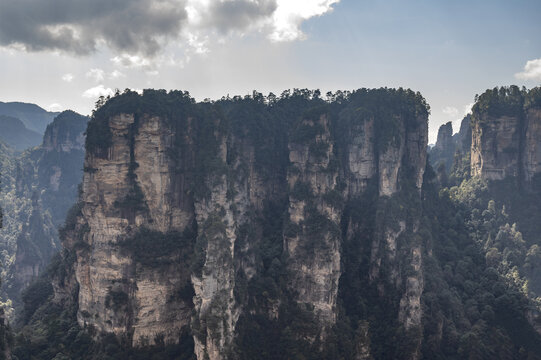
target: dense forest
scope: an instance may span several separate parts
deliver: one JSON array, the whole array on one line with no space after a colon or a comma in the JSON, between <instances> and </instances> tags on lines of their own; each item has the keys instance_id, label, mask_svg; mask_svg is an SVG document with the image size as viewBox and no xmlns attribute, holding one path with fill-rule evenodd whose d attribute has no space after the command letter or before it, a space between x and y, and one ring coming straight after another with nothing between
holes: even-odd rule
<instances>
[{"instance_id":1,"label":"dense forest","mask_svg":"<svg viewBox=\"0 0 541 360\"><path fill-rule=\"evenodd\" d=\"M76 199L78 186L81 180L84 152L84 133L88 119L71 111L67 111L60 114L47 126L40 146L28 148L21 152L0 143L0 163L2 187L0 194L0 203L4 210L4 227L0 233L1 242L2 282L1 292L4 309L13 322L16 310L21 310L21 291L44 271L52 256L59 251L59 243L57 229L64 221L68 210Z\"/></svg>"},{"instance_id":2,"label":"dense forest","mask_svg":"<svg viewBox=\"0 0 541 360\"><path fill-rule=\"evenodd\" d=\"M442 159L439 164L433 164L441 170L440 179L444 179L441 191L445 191L460 210L471 237L476 243L485 259L486 264L494 269L518 292L528 299L530 310L529 318L536 328L540 330L539 314L541 303L541 239L539 235L541 229L537 218L541 211L540 205L541 188L536 175L528 179L528 169L535 166L536 157L525 157L521 154L529 150L528 138L537 136L533 131L533 121L538 119L534 117L541 105L541 89L537 88L529 90L512 86L491 89L479 96L467 124L469 132L477 124L492 124L502 117L517 119L516 123L521 133L510 142L503 145L498 143L491 145L495 152L517 153L519 160L509 159L509 163L517 168L516 175L496 180L488 180L480 176L471 176L471 149L461 144L456 146L449 176L440 164L449 160ZM505 132L498 129L482 128L487 137L500 136ZM497 166L505 167L509 165L496 163Z\"/></svg>"}]
</instances>

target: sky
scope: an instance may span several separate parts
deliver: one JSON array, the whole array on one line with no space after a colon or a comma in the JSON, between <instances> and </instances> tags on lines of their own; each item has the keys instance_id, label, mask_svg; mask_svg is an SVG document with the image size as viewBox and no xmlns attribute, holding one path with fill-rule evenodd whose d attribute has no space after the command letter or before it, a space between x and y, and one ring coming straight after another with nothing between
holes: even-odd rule
<instances>
[{"instance_id":1,"label":"sky","mask_svg":"<svg viewBox=\"0 0 541 360\"><path fill-rule=\"evenodd\" d=\"M320 88L322 92L369 87L405 87L421 92L431 106L429 141L434 143L439 125L452 120L456 132L463 116L470 110L475 95L493 87L514 84L530 88L541 85L541 0L185 0L0 0L0 101L32 102L52 111L70 109L90 115L98 96L112 94L114 90L155 88L188 90L197 100L220 98L225 95L247 95L254 91L279 93L288 88Z\"/></svg>"}]
</instances>

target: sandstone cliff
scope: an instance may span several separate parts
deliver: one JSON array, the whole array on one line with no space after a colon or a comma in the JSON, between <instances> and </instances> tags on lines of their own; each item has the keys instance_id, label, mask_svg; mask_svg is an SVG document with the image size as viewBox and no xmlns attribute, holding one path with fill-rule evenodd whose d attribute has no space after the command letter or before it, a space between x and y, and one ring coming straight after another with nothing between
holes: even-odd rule
<instances>
[{"instance_id":1,"label":"sandstone cliff","mask_svg":"<svg viewBox=\"0 0 541 360\"><path fill-rule=\"evenodd\" d=\"M487 116L480 119L475 118L472 129L471 166L472 176L481 176L489 180L501 180L507 177L517 176L519 172L519 165L520 139L522 131L522 125L520 117L516 116L504 116L496 118Z\"/></svg>"},{"instance_id":2,"label":"sandstone cliff","mask_svg":"<svg viewBox=\"0 0 541 360\"><path fill-rule=\"evenodd\" d=\"M501 180L515 176L519 181L528 187L532 184L535 174L541 171L541 157L539 135L539 131L541 120L541 108L535 88L530 91L520 90L516 87L489 90L481 96L473 109L472 124L471 165L471 176L479 176L488 180Z\"/></svg>"},{"instance_id":3,"label":"sandstone cliff","mask_svg":"<svg viewBox=\"0 0 541 360\"><path fill-rule=\"evenodd\" d=\"M251 98L196 104L186 93L147 91L141 96L131 91L110 100L95 112L87 131L85 169L81 197L64 229L64 275L54 280L56 303L76 302L78 323L104 334L111 333L135 346L179 342L182 333L193 333L196 358L213 360L239 357L253 322L267 323L269 332L275 327L282 338L289 329L284 323L307 324L291 337L321 349L318 344L327 341L339 317L354 315L339 311L339 304L350 300L344 291L350 281L361 281L383 300L391 292L399 296L388 305L400 325L415 340L407 357L418 358L422 312L420 304L423 287L423 244L418 232L421 209L420 201L426 158L428 108L419 94L402 90L360 90L329 104L312 92L300 92L265 101L258 93ZM370 350L370 329L366 322L357 324L358 358L368 358ZM372 214L367 217L360 216L364 210ZM359 245L352 253L344 250Z\"/></svg>"},{"instance_id":4,"label":"sandstone cliff","mask_svg":"<svg viewBox=\"0 0 541 360\"><path fill-rule=\"evenodd\" d=\"M521 157L524 180L528 183L532 183L536 174L541 173L541 107L534 107L526 110L524 121L524 138L521 153Z\"/></svg>"}]
</instances>

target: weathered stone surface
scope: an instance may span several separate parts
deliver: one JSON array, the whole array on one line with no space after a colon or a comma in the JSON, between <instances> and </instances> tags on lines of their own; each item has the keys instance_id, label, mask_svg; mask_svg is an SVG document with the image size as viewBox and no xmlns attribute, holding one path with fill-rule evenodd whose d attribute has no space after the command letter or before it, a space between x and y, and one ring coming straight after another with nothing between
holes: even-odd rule
<instances>
[{"instance_id":1,"label":"weathered stone surface","mask_svg":"<svg viewBox=\"0 0 541 360\"><path fill-rule=\"evenodd\" d=\"M472 134L471 125L471 113L466 115L461 122L460 128L458 133L453 136L457 140L455 140L457 148L462 153L469 151L471 147Z\"/></svg>"},{"instance_id":2,"label":"weathered stone surface","mask_svg":"<svg viewBox=\"0 0 541 360\"><path fill-rule=\"evenodd\" d=\"M454 148L454 143L452 138L453 132L452 122L449 122L441 126L438 130L437 139L436 143L434 147L439 150L444 151L450 148Z\"/></svg>"},{"instance_id":3,"label":"weathered stone surface","mask_svg":"<svg viewBox=\"0 0 541 360\"><path fill-rule=\"evenodd\" d=\"M128 172L130 161L129 127L134 123L134 116L120 115L111 119L109 123L113 135L113 139L108 158L104 159L88 156L85 162L85 167L92 168L93 172L86 172L83 181L83 205L82 213L89 228L89 233L86 239L90 251L79 252L75 270L76 279L79 285L78 304L78 322L82 325L93 325L100 332L112 332L118 335L124 335L130 322L130 315L125 311L116 313L109 304L108 297L111 291L129 293L128 280L133 281L133 276L130 276L131 260L120 253L120 249L117 245L122 236L126 236L129 230L129 220L121 217L114 204L122 199L129 193Z\"/></svg>"},{"instance_id":4,"label":"weathered stone surface","mask_svg":"<svg viewBox=\"0 0 541 360\"><path fill-rule=\"evenodd\" d=\"M479 176L488 180L501 180L511 177L516 177L527 186L531 185L535 175L541 172L541 118L541 108L533 107L528 109L523 113L513 117L505 116L497 118L487 116L473 120L471 151L471 176Z\"/></svg>"},{"instance_id":5,"label":"weathered stone surface","mask_svg":"<svg viewBox=\"0 0 541 360\"><path fill-rule=\"evenodd\" d=\"M407 158L403 162L403 166L410 168L417 188L420 191L423 184L423 177L424 175L427 157L427 150L426 150L428 139L428 122L426 118L422 116L418 116L413 124L407 129L406 144Z\"/></svg>"},{"instance_id":6,"label":"weathered stone surface","mask_svg":"<svg viewBox=\"0 0 541 360\"><path fill-rule=\"evenodd\" d=\"M348 180L348 194L360 194L365 190L369 180L373 178L377 169L377 164L375 160L375 136L374 119L369 119L363 123L359 131L352 130L355 134L348 147L347 152L347 163L349 172L351 175Z\"/></svg>"},{"instance_id":7,"label":"weathered stone surface","mask_svg":"<svg viewBox=\"0 0 541 360\"><path fill-rule=\"evenodd\" d=\"M138 264L118 244L129 237L141 226L164 233L183 229L193 219L193 213L181 207L181 202L175 203L170 181L172 170L167 151L171 146L171 132L158 117L143 117L139 119L138 130L132 141L129 135L135 121L134 115L123 114L111 118L109 122L113 140L106 159L88 155L85 166L94 170L85 173L83 184L83 216L90 230L84 239L90 249L80 251L74 273L79 284L78 305L78 320L81 325L91 324L104 333L112 332L119 336L131 335L133 345L152 344L157 336L162 336L165 342L176 341L183 326L189 326L192 307L191 303L175 297L176 292L189 281L189 274L182 264L162 266L158 269ZM137 212L132 209L119 209L119 205L131 191L130 170L132 152L137 166L134 172L137 185L143 194L148 213ZM126 303L112 304L114 294L127 297Z\"/></svg>"},{"instance_id":8,"label":"weathered stone surface","mask_svg":"<svg viewBox=\"0 0 541 360\"><path fill-rule=\"evenodd\" d=\"M74 131L66 127L54 126L50 126L44 134L43 143L43 148L48 152L53 151L62 152L66 152L68 153L74 150L84 151L85 139L85 134L78 129L80 131L71 132Z\"/></svg>"},{"instance_id":9,"label":"weathered stone surface","mask_svg":"<svg viewBox=\"0 0 541 360\"><path fill-rule=\"evenodd\" d=\"M541 108L530 108L526 113L524 129L525 134L522 155L522 163L524 176L524 180L528 183L531 183L535 175L541 172Z\"/></svg>"},{"instance_id":10,"label":"weathered stone surface","mask_svg":"<svg viewBox=\"0 0 541 360\"><path fill-rule=\"evenodd\" d=\"M54 284L56 302L66 302L72 297L77 299L79 325L93 325L96 330L126 338L135 346L154 344L157 338L174 343L183 328L190 327L194 335L195 353L198 359L217 360L231 358L235 352L238 321L250 302L250 315L260 311L275 320L279 315L280 299L270 299L263 309L256 308L242 286L258 275L263 266L255 253L262 239L262 215L270 200L282 204L271 216L285 215L277 230L282 253L277 265L288 277L283 289L299 306L312 312L322 341L337 321L340 280L343 273L343 238L357 237L362 225L343 215L346 203L356 206L368 190L373 201L365 204L376 211L377 203L391 201L404 188L420 191L426 162L427 117L407 118L397 113L386 126L396 126L393 137L383 144L376 140L379 118L353 118L355 126L343 132L328 113L323 111L318 115L293 119L284 132L285 140L273 149L281 154L280 165L263 168L257 152L263 149L246 134L250 125L241 123L235 132L223 125L221 116L207 118L201 126L188 117L175 126L166 116L123 113L104 119L111 133L110 146L99 153L88 152L86 156L81 209L74 228L64 240L64 246L77 256L66 278ZM399 319L406 329L421 325L420 297L423 289L421 248L410 248L402 239L416 232L413 220L406 216L381 222L378 214L374 238L363 240L362 248L373 249L370 267L375 274L361 274L376 281L392 283L401 295ZM164 264L154 266L140 262L125 246L142 228L162 235L194 229L193 249L188 249L189 261L175 254L163 257ZM359 326L357 359L370 359L370 337L368 325ZM196 162L201 151L209 156L204 160L212 169L199 178L195 172L202 171ZM193 292L190 300L177 294L185 287ZM406 264L415 269L407 279L402 276ZM217 145L208 149L199 142L202 135L209 142ZM305 133L293 137L297 124ZM383 262L391 271L385 274L379 267ZM138 196L137 206L125 200ZM195 186L206 188L207 192L197 192Z\"/></svg>"},{"instance_id":11,"label":"weathered stone surface","mask_svg":"<svg viewBox=\"0 0 541 360\"><path fill-rule=\"evenodd\" d=\"M325 195L337 190L338 169L326 170L333 159L333 144L329 126L329 120L327 115L321 115L317 121L304 120L304 126L320 126L324 131L311 140L311 144L316 144L320 147L327 148L325 152L315 154L310 151L310 144L289 143L289 155L291 166L288 176L290 192L295 192L295 188L303 186L308 187L307 191L311 194L306 201L299 201L294 194L290 195L289 210L289 221L300 230L294 235L284 237L284 248L289 260L287 265L291 278L290 287L296 295L296 301L301 304L309 304L313 305L317 321L321 324L323 331L336 322L336 314L338 283L341 272L340 265L340 242L339 225L341 214L341 209L325 201ZM311 218L323 216L327 225L322 233L314 233ZM353 165L354 169L361 172L362 164L357 168ZM308 207L306 202L310 203Z\"/></svg>"},{"instance_id":12,"label":"weathered stone surface","mask_svg":"<svg viewBox=\"0 0 541 360\"><path fill-rule=\"evenodd\" d=\"M399 171L402 165L402 161L404 156L406 143L405 126L403 122L399 122L399 135L393 139L393 146L388 145L380 153L378 161L379 179L379 192L380 196L390 196L397 192L398 188Z\"/></svg>"},{"instance_id":13,"label":"weathered stone surface","mask_svg":"<svg viewBox=\"0 0 541 360\"><path fill-rule=\"evenodd\" d=\"M505 116L498 118L486 116L474 122L472 129L471 164L471 170L472 176L480 176L489 180L501 180L507 177L518 175L519 167L519 161L521 142L521 131L522 127L520 117L515 117Z\"/></svg>"}]
</instances>

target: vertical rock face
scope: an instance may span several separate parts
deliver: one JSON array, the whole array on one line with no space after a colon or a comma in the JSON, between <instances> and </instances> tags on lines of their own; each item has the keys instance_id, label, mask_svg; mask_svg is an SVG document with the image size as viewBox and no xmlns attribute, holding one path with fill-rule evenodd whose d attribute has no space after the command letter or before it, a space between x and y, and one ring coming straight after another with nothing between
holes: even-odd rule
<instances>
[{"instance_id":1,"label":"vertical rock face","mask_svg":"<svg viewBox=\"0 0 541 360\"><path fill-rule=\"evenodd\" d=\"M473 108L472 119L471 168L471 175L490 180L501 180L511 177L515 177L527 188L533 185L535 175L541 171L540 160L539 140L541 116L541 93L539 88L535 88L528 91L514 86L488 90L479 97Z\"/></svg>"},{"instance_id":2,"label":"vertical rock face","mask_svg":"<svg viewBox=\"0 0 541 360\"><path fill-rule=\"evenodd\" d=\"M180 329L189 325L192 307L191 300L178 294L189 284L189 270L180 261L181 254L176 251L169 253L155 253L151 248L142 250L155 254L155 258L142 261L140 255L130 253L124 244L142 228L147 229L146 237L155 238L158 243L148 242L147 247L160 246L167 234L185 231L193 218L193 208L185 207L181 199L174 195L173 183L170 175L174 173L173 164L167 152L172 146L171 131L160 118L147 116L139 117L137 125L133 114L122 114L109 119L112 140L106 159L89 154L85 162L86 173L83 180L82 213L84 224L78 231L80 245L75 270L75 276L80 288L78 295L78 320L81 325L91 324L102 332L128 337L134 345L153 344L158 337L168 342L177 340Z\"/></svg>"},{"instance_id":3,"label":"vertical rock face","mask_svg":"<svg viewBox=\"0 0 541 360\"><path fill-rule=\"evenodd\" d=\"M398 188L399 171L400 171L402 161L405 151L405 129L404 125L401 121L398 126L398 136L393 139L397 141L393 146L387 146L379 152L378 164L379 184L379 192L380 196L390 196L397 192ZM417 181L416 176L414 181Z\"/></svg>"},{"instance_id":4,"label":"vertical rock face","mask_svg":"<svg viewBox=\"0 0 541 360\"><path fill-rule=\"evenodd\" d=\"M78 321L82 326L91 324L101 332L128 338L134 346L153 344L158 338L168 343L177 341L183 328L191 326L195 334L195 352L198 358L221 359L231 350L235 328L241 306L235 302L234 293L237 271L242 271L249 280L254 270L249 259L235 259L239 229L251 220L251 213L260 211L267 196L254 164L254 149L250 142L232 137L220 130L219 116L207 119L216 131L189 125L197 119L186 117L182 125L173 126L163 117L147 115L120 114L105 119L111 135L110 146L103 155L89 153L86 158L81 213L77 224L65 243L77 253L74 276L78 285ZM184 236L185 248L177 249L173 243L173 253L160 253L157 259L145 259L137 251L153 251L144 247L160 246L144 238L179 240L169 234L191 233ZM198 168L213 162L215 167L194 184L193 178ZM210 153L203 164L194 146L206 147ZM143 240L143 249L134 248L133 242Z\"/></svg>"},{"instance_id":5,"label":"vertical rock face","mask_svg":"<svg viewBox=\"0 0 541 360\"><path fill-rule=\"evenodd\" d=\"M354 128L350 128L352 136L351 140L347 149L347 165L348 167L346 172L349 176L347 181L349 194L359 194L363 192L368 185L369 180L373 178L376 173L377 168L375 158L375 131L374 118L365 121L361 124Z\"/></svg>"},{"instance_id":6,"label":"vertical rock face","mask_svg":"<svg viewBox=\"0 0 541 360\"><path fill-rule=\"evenodd\" d=\"M404 167L408 169L413 177L416 188L420 191L423 184L423 178L425 170L427 157L427 153L426 149L428 140L428 120L426 116L418 114L413 123L406 127L406 146L407 156L405 160L403 160Z\"/></svg>"},{"instance_id":7,"label":"vertical rock face","mask_svg":"<svg viewBox=\"0 0 541 360\"><path fill-rule=\"evenodd\" d=\"M253 175L253 151L250 146L234 139L228 148L224 134L218 134L218 157L223 164L227 163L229 152L239 151L242 155L230 163L233 176L219 175L211 179L210 196L195 202L196 220L199 225L198 241L204 248L205 256L202 260L202 268L191 275L195 293L194 301L195 309L194 324L199 334L195 338L195 352L198 359L208 358L212 360L227 358L232 350L236 324L242 307L235 299L236 275L239 259L234 255L239 246L239 229L250 221L249 211L257 211L257 204L251 196L251 187L257 188L259 184L249 182L250 177L242 174L243 170ZM241 268L240 271L247 270L249 278L250 270ZM242 165L248 168L241 169Z\"/></svg>"},{"instance_id":8,"label":"vertical rock face","mask_svg":"<svg viewBox=\"0 0 541 360\"><path fill-rule=\"evenodd\" d=\"M68 153L74 150L84 151L84 147L85 141L84 132L88 118L87 118L69 110L63 112L57 116L51 124L47 126L43 139L42 147L48 152L54 151L59 152L64 152Z\"/></svg>"},{"instance_id":9,"label":"vertical rock face","mask_svg":"<svg viewBox=\"0 0 541 360\"><path fill-rule=\"evenodd\" d=\"M288 172L289 194L289 229L284 238L284 248L288 261L288 268L291 278L291 288L295 295L296 301L302 304L311 304L314 308L314 313L319 322L324 325L333 325L336 319L337 293L340 274L340 230L341 204L333 200L342 196L337 189L338 171L334 150L334 144L330 130L330 122L327 114L322 114L311 119L303 119L294 132L309 129L313 130L314 137L298 139L293 135L289 145L289 158L291 166Z\"/></svg>"},{"instance_id":10,"label":"vertical rock face","mask_svg":"<svg viewBox=\"0 0 541 360\"><path fill-rule=\"evenodd\" d=\"M452 124L453 123L449 122L439 127L437 138L437 140L436 145L435 143L435 148L439 149L443 151L452 147L453 147L453 138L452 140L453 130Z\"/></svg>"},{"instance_id":11,"label":"vertical rock face","mask_svg":"<svg viewBox=\"0 0 541 360\"><path fill-rule=\"evenodd\" d=\"M524 134L524 143L522 155L522 165L524 178L527 183L531 183L534 179L534 175L541 172L541 108L531 108L526 111L525 117Z\"/></svg>"},{"instance_id":12,"label":"vertical rock face","mask_svg":"<svg viewBox=\"0 0 541 360\"><path fill-rule=\"evenodd\" d=\"M455 133L456 139L456 143L459 149L463 153L469 151L471 147L472 134L471 125L471 114L468 114L462 119L459 131L456 135Z\"/></svg>"},{"instance_id":13,"label":"vertical rock face","mask_svg":"<svg viewBox=\"0 0 541 360\"><path fill-rule=\"evenodd\" d=\"M391 161L386 161L384 169L391 169L397 175L385 177L392 180L392 186L385 187L380 180L380 196L384 196L379 205L383 213L376 213L376 228L375 237L372 243L371 254L370 281L378 284L378 290L381 296L387 296L384 284L389 281L401 294L398 317L400 323L406 331L414 329L420 329L422 312L420 306L423 289L423 275L422 262L423 250L417 234L419 224L420 202L415 196L405 203L394 195L399 189L403 191L420 193L423 181L426 159L426 149L428 130L426 118L418 117L413 123L401 122L399 136L393 142ZM420 333L416 333L416 352L411 358L416 358L420 343ZM393 210L397 203L402 208L408 208L407 212ZM383 155L388 157L389 149ZM387 269L381 268L383 263ZM382 173L380 164L380 179Z\"/></svg>"},{"instance_id":14,"label":"vertical rock face","mask_svg":"<svg viewBox=\"0 0 541 360\"><path fill-rule=\"evenodd\" d=\"M475 112L472 123L471 164L471 176L479 176L488 180L501 180L511 177L516 177L527 186L531 186L535 175L541 171L541 146L539 141L541 133L541 109L538 105L515 109L513 116L508 115L496 116L485 113Z\"/></svg>"},{"instance_id":15,"label":"vertical rock face","mask_svg":"<svg viewBox=\"0 0 541 360\"><path fill-rule=\"evenodd\" d=\"M89 249L80 250L75 268L75 276L80 288L78 295L78 323L85 325L89 322L100 331L123 335L131 324L131 315L126 307L126 298L135 292L133 267L129 258L121 255L117 245L129 230L129 220L120 214L121 210L114 206L126 198L130 190L130 182L128 178L128 172L130 165L130 146L128 136L130 126L134 121L133 116L121 115L111 119L110 126L113 140L107 159L87 155L84 168L92 170L85 172L83 180L82 213L88 232L79 231L82 239L74 238L72 243L86 241ZM115 309L111 303L112 294L119 294L115 297L124 299L118 302ZM137 220L141 224L141 217Z\"/></svg>"},{"instance_id":16,"label":"vertical rock face","mask_svg":"<svg viewBox=\"0 0 541 360\"><path fill-rule=\"evenodd\" d=\"M273 323L287 320L288 313L305 313L318 330L294 335L313 344L325 340L341 315L338 305L346 300L340 290L349 276L375 287L400 294L392 309L406 331L421 325L420 297L423 289L421 241L413 240L418 231L420 193L426 161L428 112L418 93L382 90L372 92L362 90L340 103L329 104L305 94L268 105L259 98L199 104L179 93L124 94L102 106L89 124L84 177L80 201L63 230L67 276L54 282L56 302L68 301L72 293L78 305L77 319L81 326L92 326L100 333L112 333L134 345L178 342L183 331L189 327L194 338L194 351L198 359L228 359L242 353L237 337L241 317L256 316ZM370 330L367 322L355 327L358 334L358 358L370 358ZM351 269L351 261L368 270L365 274ZM353 208L372 212L367 218L357 215ZM372 96L380 96L387 104L375 106ZM272 292L260 284L274 284ZM130 96L134 106L125 106ZM149 104L163 103L163 109Z\"/></svg>"},{"instance_id":17,"label":"vertical rock face","mask_svg":"<svg viewBox=\"0 0 541 360\"><path fill-rule=\"evenodd\" d=\"M488 116L484 116L473 123L472 132L471 163L472 176L480 176L489 180L501 180L507 177L513 176L517 176L519 172L519 161L521 141L522 125L520 116L504 116L496 118Z\"/></svg>"}]
</instances>

